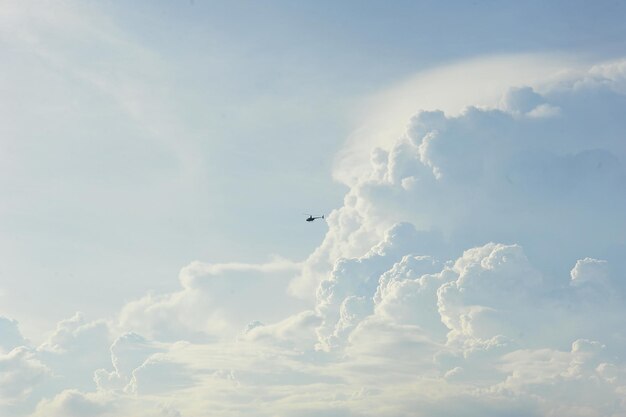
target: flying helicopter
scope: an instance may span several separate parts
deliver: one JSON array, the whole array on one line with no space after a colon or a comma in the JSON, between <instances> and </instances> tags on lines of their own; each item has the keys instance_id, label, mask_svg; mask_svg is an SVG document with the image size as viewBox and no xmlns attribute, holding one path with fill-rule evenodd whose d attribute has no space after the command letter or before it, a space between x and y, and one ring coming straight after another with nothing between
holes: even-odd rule
<instances>
[{"instance_id":1,"label":"flying helicopter","mask_svg":"<svg viewBox=\"0 0 626 417\"><path fill-rule=\"evenodd\" d=\"M324 219L324 215L320 216L314 216L310 214L308 216L310 217L306 218L307 223L308 222L311 222L317 219Z\"/></svg>"}]
</instances>

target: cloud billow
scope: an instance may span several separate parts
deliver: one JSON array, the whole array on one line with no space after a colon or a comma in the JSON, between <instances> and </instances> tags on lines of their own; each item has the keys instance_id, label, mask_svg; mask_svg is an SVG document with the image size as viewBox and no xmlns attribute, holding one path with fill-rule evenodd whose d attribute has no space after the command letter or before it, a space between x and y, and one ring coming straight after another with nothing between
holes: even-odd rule
<instances>
[{"instance_id":1,"label":"cloud billow","mask_svg":"<svg viewBox=\"0 0 626 417\"><path fill-rule=\"evenodd\" d=\"M128 303L114 319L89 323L80 315L61 322L56 332L40 347L29 346L11 319L0 320L0 366L12 373L8 384L0 380L0 390L7 399L0 403L0 410L15 410L15 403L28 403L22 414L38 416L70 415L201 416L209 413L226 416L553 416L615 417L626 414L626 312L623 256L626 232L626 168L625 65L620 61L595 66L583 73L534 85L511 85L491 107L471 106L456 116L434 109L419 111L409 120L404 133L370 149L370 165L353 174L343 206L327 216L329 231L321 244L303 264L275 258L264 264L221 264L193 263L181 270L179 291L147 295ZM82 374L73 378L54 378L65 373ZM29 385L45 387L36 393Z\"/></svg>"}]
</instances>

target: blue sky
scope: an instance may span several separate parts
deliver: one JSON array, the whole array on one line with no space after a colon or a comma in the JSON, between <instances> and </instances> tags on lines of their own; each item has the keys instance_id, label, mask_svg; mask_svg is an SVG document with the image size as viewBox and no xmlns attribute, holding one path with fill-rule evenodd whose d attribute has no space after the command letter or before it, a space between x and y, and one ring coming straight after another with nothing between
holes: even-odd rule
<instances>
[{"instance_id":1,"label":"blue sky","mask_svg":"<svg viewBox=\"0 0 626 417\"><path fill-rule=\"evenodd\" d=\"M456 396L484 415L525 409L528 415L581 414L591 403L567 401L558 409L558 395L534 404L530 380L567 387L571 380L601 379L613 387L615 408L597 408L599 417L624 412L622 343L624 223L624 57L626 53L626 5L620 2L453 2L181 2L66 2L5 2L0 5L1 96L0 103L0 249L4 255L0 270L0 370L19 369L22 388L0 387L0 415L92 415L95 408L103 415L147 409L171 416L202 415L208 404L175 401L217 387L225 394L206 401L232 415L246 415L247 409L225 385L233 381L244 399L266 380L289 387L259 398L266 415L368 415L368 410L346 399L362 395L379 404L398 402L406 407L376 409L382 415L403 415L416 406L407 399L429 379L437 380L445 398ZM545 322L563 328L562 337L552 338L523 320L533 296ZM227 363L256 364L255 349L277 358L297 357L286 370L272 361L264 374ZM525 363L540 364L547 353L563 368L523 379L516 370ZM416 401L426 415L458 415L427 394ZM320 397L307 397L308 411L291 404L306 395L295 382L300 378L320 386ZM582 346L600 352L592 374L583 369ZM404 367L424 379L387 384ZM515 399L473 397L472 390L514 393ZM501 365L480 377L480 352ZM566 323L587 316L605 324L577 329ZM507 304L490 304L484 294L504 299L513 291L523 295ZM178 375L182 385L151 386L149 381ZM76 367L63 355L94 351ZM304 223L304 213L327 214L328 222ZM224 364L192 359L193 355L222 357ZM413 361L414 354L432 358L435 368ZM369 367L382 378L378 383L362 372ZM325 394L341 392L328 409ZM482 279L493 276L502 286L485 284ZM399 354L395 361L384 356L385 349ZM217 368L210 382L199 377ZM346 391L350 383L360 387L357 394ZM166 400L154 402L153 394L161 392ZM390 339L386 348L376 341Z\"/></svg>"}]
</instances>

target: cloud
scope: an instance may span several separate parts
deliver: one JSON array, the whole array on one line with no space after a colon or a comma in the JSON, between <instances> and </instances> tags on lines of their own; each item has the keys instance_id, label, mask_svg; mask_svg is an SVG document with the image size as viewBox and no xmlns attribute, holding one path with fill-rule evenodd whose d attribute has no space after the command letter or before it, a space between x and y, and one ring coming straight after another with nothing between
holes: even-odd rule
<instances>
[{"instance_id":1,"label":"cloud","mask_svg":"<svg viewBox=\"0 0 626 417\"><path fill-rule=\"evenodd\" d=\"M208 406L225 415L286 415L347 413L354 415L528 415L547 416L566 411L572 415L583 415L592 408L597 416L619 415L625 370L613 353L624 349L624 343L609 337L601 341L576 337L575 333L607 337L606 329L593 333L594 326L581 319L589 315L596 323L605 321L612 311L603 309L604 300L588 300L569 276L559 295L547 290L542 274L534 267L519 245L489 244L467 250L454 261L438 261L431 256L407 254L392 262L395 248L409 251L415 234L408 225L398 225L362 258L338 261L329 283L338 299L333 308L302 312L274 324L253 323L234 343L155 343L133 334L123 335L112 347L116 372L127 376L127 392L138 396L134 401L151 403L150 395L158 395L182 415L198 415ZM326 346L330 352L315 352L316 336L315 329L331 316L337 320L332 332L340 342ZM603 280L612 282L604 262L584 258L574 263L571 275L580 279L598 263L604 270ZM566 313L577 329L554 332ZM212 392L205 400L193 403L184 402L184 398ZM612 306L624 317L623 303ZM370 286L367 270L376 277ZM569 392L582 392L572 399ZM319 341L329 340L321 333ZM127 410L140 406L127 404Z\"/></svg>"},{"instance_id":2,"label":"cloud","mask_svg":"<svg viewBox=\"0 0 626 417\"><path fill-rule=\"evenodd\" d=\"M361 257L351 259L341 258L335 264L328 278L321 282L317 291L317 303L316 310L322 316L324 321L318 329L318 333L320 337L320 348L327 349L340 342L354 325L364 317L372 313L373 307L372 295L376 292L380 276L397 262L407 253L414 253L426 249L422 243L424 237L409 223L398 223L387 231L382 241L370 249L366 254Z\"/></svg>"},{"instance_id":3,"label":"cloud","mask_svg":"<svg viewBox=\"0 0 626 417\"><path fill-rule=\"evenodd\" d=\"M5 347L14 347L1 356L1 370L0 385L4 385L1 404L7 412L18 414L31 409L42 397L56 393L67 388L78 388L87 390L94 389L93 370L110 362L108 347L110 343L108 327L103 321L87 322L81 313L76 313L73 317L59 322L55 331L50 334L46 341L38 347L34 347L20 335L16 320L3 319L7 331L3 332Z\"/></svg>"},{"instance_id":4,"label":"cloud","mask_svg":"<svg viewBox=\"0 0 626 417\"><path fill-rule=\"evenodd\" d=\"M63 321L39 349L13 346L24 342L13 320L0 321L7 330L0 362L12 379L0 384L10 401L37 403L33 416L133 415L200 416L208 411L221 416L291 416L314 415L397 416L617 416L626 414L626 315L623 250L626 246L626 195L621 191L626 178L623 112L625 101L623 60L558 75L557 66L546 66L517 78L502 77L495 89L471 102L472 92L443 110L416 111L396 136L369 143L367 165L344 166L350 159L339 160L338 173L350 188L341 207L328 215L328 235L303 264L277 258L262 264L193 262L180 271L178 291L149 294L128 303L111 322L87 322L80 314ZM52 371L63 383L35 397L30 385L45 384ZM520 60L468 64L470 75L481 68L508 68ZM441 72L447 77L458 76L458 68ZM82 378L89 373L94 379L91 389ZM82 379L65 377L66 373L80 373ZM75 357L76 368L68 366L69 357ZM346 153L362 151L349 144ZM471 105L452 112L458 103ZM456 82L444 87L450 95Z\"/></svg>"},{"instance_id":5,"label":"cloud","mask_svg":"<svg viewBox=\"0 0 626 417\"><path fill-rule=\"evenodd\" d=\"M59 417L71 417L94 416L111 415L108 411L112 410L112 404L105 399L101 394L86 394L76 390L65 390L50 400L44 400L38 404L34 416Z\"/></svg>"},{"instance_id":6,"label":"cloud","mask_svg":"<svg viewBox=\"0 0 626 417\"><path fill-rule=\"evenodd\" d=\"M592 286L605 287L609 285L608 281L608 272L607 263L605 260L601 260L590 258L587 258L577 261L570 273L571 277L571 284L575 287Z\"/></svg>"},{"instance_id":7,"label":"cloud","mask_svg":"<svg viewBox=\"0 0 626 417\"><path fill-rule=\"evenodd\" d=\"M402 260L380 276L379 283L373 298L375 305L375 314L383 319L403 325L413 325L437 339L444 340L447 330L441 320L437 306L437 289L452 278L451 270L447 269L441 270L443 265L430 256L420 256L406 255Z\"/></svg>"},{"instance_id":8,"label":"cloud","mask_svg":"<svg viewBox=\"0 0 626 417\"><path fill-rule=\"evenodd\" d=\"M410 121L404 132L372 149L368 165L354 165L351 158L338 161L339 177L351 187L341 208L328 216L329 232L322 244L305 263L302 275L292 283L292 291L304 291L319 282L316 310L324 322L318 327L319 349L346 353L343 369L355 381L373 383L364 374L375 375L381 384L419 374L434 377L433 384L453 383L461 391L480 388L484 396L495 395L502 382L517 379L517 368L492 366L501 358L508 360L528 351L564 359L565 369L572 369L579 346L600 346L615 361L622 362L624 314L623 267L626 197L620 190L626 177L623 116L615 117L623 108L623 60L572 72L541 82L504 89L490 107L469 107L459 112L419 111ZM565 407L567 396L544 394L518 390L521 414L556 415L563 410L577 416L595 408L592 396L582 396ZM541 386L557 383L564 394L574 378L580 388L595 384L596 371L563 377L555 369L537 377ZM621 404L622 384L613 378L602 398ZM591 368L614 371L622 366L596 361ZM619 414L618 408L603 408L591 416ZM346 152L352 156L356 150L349 144ZM408 236L394 243L395 234Z\"/></svg>"},{"instance_id":9,"label":"cloud","mask_svg":"<svg viewBox=\"0 0 626 417\"><path fill-rule=\"evenodd\" d=\"M126 333L119 336L113 343L110 348L110 363L104 365L106 367L96 370L93 378L98 388L102 390L119 391L117 390L130 391L134 390L131 384L134 376L133 372L144 364L154 354L164 351L164 348L153 342L135 333ZM105 370L112 364L114 370L110 371Z\"/></svg>"},{"instance_id":10,"label":"cloud","mask_svg":"<svg viewBox=\"0 0 626 417\"><path fill-rule=\"evenodd\" d=\"M626 228L622 213L626 208L626 197L619 191L625 177L626 148L623 144L624 118L617 116L626 99L621 92L623 63L602 64L602 75L597 74L596 66L572 79L569 74L564 78L542 83L540 89L527 86L504 89L493 107L467 107L459 113L448 114L437 110L417 112L398 135L374 148L367 166L359 166L345 182L351 186L342 208L327 216L330 230L325 240L304 266L305 275L293 284L296 288L307 288L320 281L338 257L359 257L381 239L387 229L399 222L410 222L421 232L433 234L427 241L433 252L448 258L463 250L489 241L520 244L534 257L541 258L541 267L557 268L566 262L594 254L616 253L625 243L620 232ZM544 247L560 247L558 253L548 253ZM341 171L345 165L339 162L336 170ZM349 170L354 167L346 160Z\"/></svg>"},{"instance_id":11,"label":"cloud","mask_svg":"<svg viewBox=\"0 0 626 417\"><path fill-rule=\"evenodd\" d=\"M59 322L56 329L36 350L37 357L49 367L54 377L46 386L42 392L46 394L63 389L91 390L95 387L93 375L95 369L108 366L111 362L109 347L112 341L108 324L103 321L87 321L82 314L79 312L70 318Z\"/></svg>"},{"instance_id":12,"label":"cloud","mask_svg":"<svg viewBox=\"0 0 626 417\"><path fill-rule=\"evenodd\" d=\"M177 292L158 295L150 294L129 303L122 309L119 320L120 328L126 331L134 331L156 340L174 342L179 340L204 341L227 335L231 337L236 335L244 329L247 324L255 320L276 321L296 311L296 301L286 294L287 283L299 272L300 264L280 259L263 264L210 264L195 262L182 269L179 278L182 288Z\"/></svg>"},{"instance_id":13,"label":"cloud","mask_svg":"<svg viewBox=\"0 0 626 417\"><path fill-rule=\"evenodd\" d=\"M421 72L368 99L358 113L361 124L349 139L345 147L338 154L333 175L342 182L352 185L369 169L369 156L372 150L378 148L388 149L404 132L408 121L418 112L440 110L451 116L458 116L469 106L484 108L493 108L497 107L509 89L525 86L542 89L547 85L566 80L578 80L590 65L575 57L562 54L516 54L508 55L487 56L463 61Z\"/></svg>"},{"instance_id":14,"label":"cloud","mask_svg":"<svg viewBox=\"0 0 626 417\"><path fill-rule=\"evenodd\" d=\"M448 334L448 342L458 342L472 348L474 344L481 346L503 343L508 339L514 340L528 333L535 325L527 309L537 310L537 297L541 295L542 276L531 267L521 247L515 245L511 246L489 244L481 247L468 250L455 262L453 270L459 278L441 285L437 291L438 310L442 321L450 330Z\"/></svg>"},{"instance_id":15,"label":"cloud","mask_svg":"<svg viewBox=\"0 0 626 417\"><path fill-rule=\"evenodd\" d=\"M320 326L322 322L322 318L314 311L307 310L291 316L279 322L266 325L258 321L252 323L240 337L240 340L273 345L289 348L299 351L311 350L317 341L317 337L315 329Z\"/></svg>"},{"instance_id":16,"label":"cloud","mask_svg":"<svg viewBox=\"0 0 626 417\"><path fill-rule=\"evenodd\" d=\"M18 347L5 354L0 354L0 410L5 406L9 406L28 398L35 388L45 380L51 376L50 369L43 364L36 356L35 351L26 347Z\"/></svg>"},{"instance_id":17,"label":"cloud","mask_svg":"<svg viewBox=\"0 0 626 417\"><path fill-rule=\"evenodd\" d=\"M521 350L503 356L500 365L510 376L497 388L520 395L537 396L544 399L551 408L544 411L545 415L560 415L564 414L580 416L596 416L619 415L623 413L623 396L624 372L610 362L610 356L605 354L605 346L598 342L584 339L578 339L572 343L570 351L553 351L548 349L536 350Z\"/></svg>"}]
</instances>

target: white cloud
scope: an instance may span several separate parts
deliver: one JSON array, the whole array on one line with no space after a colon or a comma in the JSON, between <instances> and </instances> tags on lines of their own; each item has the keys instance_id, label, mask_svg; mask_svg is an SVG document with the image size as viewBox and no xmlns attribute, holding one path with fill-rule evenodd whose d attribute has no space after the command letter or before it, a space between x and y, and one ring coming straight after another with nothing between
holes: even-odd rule
<instances>
[{"instance_id":1,"label":"white cloud","mask_svg":"<svg viewBox=\"0 0 626 417\"><path fill-rule=\"evenodd\" d=\"M421 72L409 79L369 99L360 111L360 126L351 136L345 148L339 153L334 174L337 179L352 185L363 175L363 170L369 170L368 157L372 149L379 148L387 149L404 133L408 121L419 111L443 110L448 116L458 116L469 106L496 108L506 91L513 87L529 86L541 89L558 81L579 79L587 64L573 57L560 54L518 54L476 58Z\"/></svg>"},{"instance_id":2,"label":"white cloud","mask_svg":"<svg viewBox=\"0 0 626 417\"><path fill-rule=\"evenodd\" d=\"M56 329L38 349L39 351L62 354L74 354L77 352L93 349L95 347L108 344L109 338L109 332L108 325L103 321L87 322L82 313L77 312L71 318L60 321L57 325Z\"/></svg>"},{"instance_id":3,"label":"white cloud","mask_svg":"<svg viewBox=\"0 0 626 417\"><path fill-rule=\"evenodd\" d=\"M103 321L88 322L81 313L76 313L73 317L59 322L55 331L49 335L46 341L37 348L37 357L49 367L54 377L46 386L44 392L49 393L57 392L61 389L91 390L95 388L93 377L94 370L103 367L109 366L111 359L109 348L112 341L108 325Z\"/></svg>"},{"instance_id":4,"label":"white cloud","mask_svg":"<svg viewBox=\"0 0 626 417\"><path fill-rule=\"evenodd\" d=\"M0 410L5 406L9 406L20 401L27 399L34 389L46 379L51 376L50 370L42 363L38 359L34 351L26 347L18 347L5 354L0 354Z\"/></svg>"},{"instance_id":5,"label":"white cloud","mask_svg":"<svg viewBox=\"0 0 626 417\"><path fill-rule=\"evenodd\" d=\"M537 311L538 305L537 299L541 294L541 275L531 267L520 246L510 246L489 244L466 251L455 263L453 269L458 276L456 280L441 285L437 291L438 307L442 322L451 330L448 334L449 342L457 342L467 345L471 349L474 345L487 346L517 339L534 328L533 318L538 318L543 312ZM529 315L530 308L536 311Z\"/></svg>"},{"instance_id":6,"label":"white cloud","mask_svg":"<svg viewBox=\"0 0 626 417\"><path fill-rule=\"evenodd\" d=\"M604 287L609 285L608 278L609 273L606 261L590 258L586 258L578 261L571 271L571 285L578 287L586 285Z\"/></svg>"},{"instance_id":7,"label":"white cloud","mask_svg":"<svg viewBox=\"0 0 626 417\"><path fill-rule=\"evenodd\" d=\"M135 333L125 333L117 338L110 348L110 363L113 367L113 371L106 371L110 364L105 364L105 368L98 369L95 373L93 378L98 388L102 390L117 391L133 391L132 381L134 376L134 371L142 366L153 355L164 351L165 349L157 344L148 340L141 336Z\"/></svg>"},{"instance_id":8,"label":"white cloud","mask_svg":"<svg viewBox=\"0 0 626 417\"><path fill-rule=\"evenodd\" d=\"M34 416L59 416L78 417L87 415L94 416L104 415L106 407L98 401L91 398L93 397L74 390L66 390L61 393L51 400L43 400L38 406Z\"/></svg>"},{"instance_id":9,"label":"white cloud","mask_svg":"<svg viewBox=\"0 0 626 417\"><path fill-rule=\"evenodd\" d=\"M189 264L179 274L179 291L147 295L126 305L112 324L86 321L80 314L64 321L39 349L15 348L0 359L15 378L0 386L14 402L26 401L32 393L29 387L55 374L96 372L92 389L77 379L66 378L49 394L41 395L33 416L137 415L202 416L209 410L219 416L304 416L309 415L402 416L591 416L614 417L626 414L626 307L623 296L623 257L614 255L624 248L626 196L623 192L626 119L613 117L623 112L624 64L620 61L546 80L557 67L532 72L537 79L508 79L488 94L489 103L464 103L470 97L460 97L457 104L492 104L489 108L470 107L456 112L422 111L413 116L403 133L376 143L367 166L350 167L349 189L342 207L327 216L329 231L322 245L302 264L278 259L262 264ZM0 321L8 331L3 347L24 343L13 320ZM519 60L486 65L504 70ZM78 368L67 367L70 355L76 358ZM484 67L473 62L468 69L471 74ZM117 337L109 349L111 330Z\"/></svg>"},{"instance_id":10,"label":"white cloud","mask_svg":"<svg viewBox=\"0 0 626 417\"><path fill-rule=\"evenodd\" d=\"M598 342L584 339L578 339L572 343L570 351L557 351L548 349L515 351L502 357L500 365L510 376L497 388L520 395L536 396L543 399L544 415L554 416L564 414L580 416L606 416L621 415L624 411L622 389L624 382L624 369L617 371L615 365L608 362L610 358L604 353L605 346Z\"/></svg>"},{"instance_id":11,"label":"white cloud","mask_svg":"<svg viewBox=\"0 0 626 417\"><path fill-rule=\"evenodd\" d=\"M257 321L252 323L240 337L240 339L253 342L274 345L301 351L311 350L317 341L317 336L315 330L322 323L322 318L313 311L307 310L291 316L279 322L267 325Z\"/></svg>"},{"instance_id":12,"label":"white cloud","mask_svg":"<svg viewBox=\"0 0 626 417\"><path fill-rule=\"evenodd\" d=\"M624 118L612 116L624 105L624 96L618 92L621 84L620 71L623 66L620 61L609 65L612 79L594 75L594 70L543 83L540 90L525 86L502 90L503 99L491 108L467 107L464 111L450 115L440 111L420 111L412 118L405 130L372 151L371 166L359 166L347 183L351 185L343 207L328 217L330 232L323 243L304 266L306 274L297 284L305 288L304 280L318 282L338 257L360 257L395 223L409 221L420 231L434 234L427 240L433 254L441 251L441 243L435 237L440 234L447 244L442 248L445 259L465 249L491 241L522 244L533 256L542 257L540 266L554 266L572 258L615 250L624 241L616 231L626 229L622 212L626 210L626 196L619 191L626 172L623 163L626 153L621 134L626 129ZM560 247L558 252L549 254L543 248Z\"/></svg>"},{"instance_id":13,"label":"white cloud","mask_svg":"<svg viewBox=\"0 0 626 417\"><path fill-rule=\"evenodd\" d=\"M328 349L342 340L350 329L360 320L371 313L373 309L373 295L376 291L380 275L388 270L406 254L425 249L420 241L425 238L408 223L399 223L388 230L383 240L373 247L362 257L351 259L342 258L338 260L328 278L321 282L317 291L317 304L316 309L323 319L323 324L317 329L320 337L320 348Z\"/></svg>"},{"instance_id":14,"label":"white cloud","mask_svg":"<svg viewBox=\"0 0 626 417\"><path fill-rule=\"evenodd\" d=\"M352 159L339 160L339 176L351 186L342 208L328 215L329 234L304 267L305 273L292 286L305 289L321 279L317 310L324 320L318 331L323 349L343 349L348 355L346 372L363 382L364 373L403 380L399 375L433 375L470 389L480 387L488 391L518 376L514 368L495 368L493 363L523 349L564 357L565 370L577 368L565 347L589 338L591 346L600 344L617 359L624 347L624 309L619 251L624 245L626 195L620 191L626 174L623 117L610 118L622 105L623 65L620 61L544 80L503 90L491 109L471 107L462 112L419 112L410 122L407 129L372 152L369 167L352 164ZM582 414L594 407L593 396L586 395L564 407L567 398L526 392L518 393L527 413L533 408L538 415L558 415L559 410ZM403 221L405 231L416 227L397 252L369 251L369 247L389 245L385 232ZM604 399L621 405L622 387L614 380ZM580 389L595 382L597 371L576 375ZM615 366L610 361L591 364L593 369L615 373ZM619 405L590 415L619 415ZM588 254L614 254L610 261L584 257ZM536 376L543 384L550 384L554 374ZM453 263L436 261L453 259L458 252L472 247ZM562 378L556 381L566 393L569 382ZM371 144L357 132L355 142ZM507 244L484 244L493 239ZM347 147L350 157L356 149Z\"/></svg>"},{"instance_id":15,"label":"white cloud","mask_svg":"<svg viewBox=\"0 0 626 417\"><path fill-rule=\"evenodd\" d=\"M128 303L121 311L119 321L121 329L128 331L134 331L156 340L167 341L187 340L194 341L204 341L220 337L233 337L244 329L247 324L255 320L276 321L297 310L297 302L286 294L287 283L299 272L300 264L280 259L265 264L210 264L195 262L182 269L179 278L182 289L173 293L157 295L149 294L138 300Z\"/></svg>"}]
</instances>

